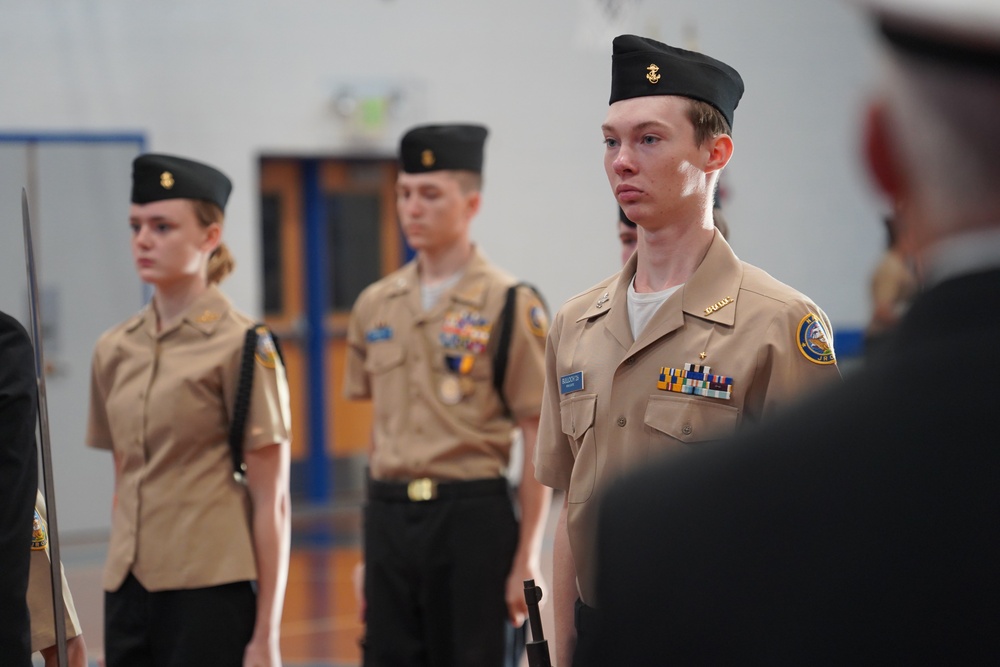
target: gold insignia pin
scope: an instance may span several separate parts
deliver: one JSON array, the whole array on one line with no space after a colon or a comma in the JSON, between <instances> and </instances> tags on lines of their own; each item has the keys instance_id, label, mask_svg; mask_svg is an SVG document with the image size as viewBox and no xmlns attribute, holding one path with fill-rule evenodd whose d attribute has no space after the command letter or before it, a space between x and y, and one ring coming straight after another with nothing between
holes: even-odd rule
<instances>
[{"instance_id":1,"label":"gold insignia pin","mask_svg":"<svg viewBox=\"0 0 1000 667\"><path fill-rule=\"evenodd\" d=\"M609 302L609 293L605 292L596 304L596 307L600 309L608 300Z\"/></svg>"},{"instance_id":2,"label":"gold insignia pin","mask_svg":"<svg viewBox=\"0 0 1000 667\"><path fill-rule=\"evenodd\" d=\"M160 183L162 188L169 190L174 186L175 180L171 172L165 170L160 177Z\"/></svg>"},{"instance_id":3,"label":"gold insignia pin","mask_svg":"<svg viewBox=\"0 0 1000 667\"><path fill-rule=\"evenodd\" d=\"M703 360L707 357L707 353L705 352L701 352L699 355L700 359Z\"/></svg>"},{"instance_id":4,"label":"gold insignia pin","mask_svg":"<svg viewBox=\"0 0 1000 667\"><path fill-rule=\"evenodd\" d=\"M652 64L646 68L648 72L646 76L647 80L651 83L654 84L658 83L662 76L658 74L659 68L656 64Z\"/></svg>"},{"instance_id":5,"label":"gold insignia pin","mask_svg":"<svg viewBox=\"0 0 1000 667\"><path fill-rule=\"evenodd\" d=\"M421 155L421 164L425 167L429 168L435 165L436 159L433 151L429 149L425 149Z\"/></svg>"},{"instance_id":6,"label":"gold insignia pin","mask_svg":"<svg viewBox=\"0 0 1000 667\"><path fill-rule=\"evenodd\" d=\"M207 323L215 321L219 319L219 314L213 311L205 310L199 315L195 319L196 322L201 323Z\"/></svg>"},{"instance_id":7,"label":"gold insignia pin","mask_svg":"<svg viewBox=\"0 0 1000 667\"><path fill-rule=\"evenodd\" d=\"M724 299L719 301L711 306L705 308L704 313L706 316L710 315L725 306L735 301L732 297L728 296Z\"/></svg>"}]
</instances>

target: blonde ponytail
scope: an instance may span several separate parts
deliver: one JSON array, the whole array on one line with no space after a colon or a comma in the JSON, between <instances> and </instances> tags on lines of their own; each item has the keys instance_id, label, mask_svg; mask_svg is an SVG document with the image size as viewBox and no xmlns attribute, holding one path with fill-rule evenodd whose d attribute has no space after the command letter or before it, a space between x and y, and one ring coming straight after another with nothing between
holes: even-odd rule
<instances>
[{"instance_id":1,"label":"blonde ponytail","mask_svg":"<svg viewBox=\"0 0 1000 667\"><path fill-rule=\"evenodd\" d=\"M220 242L217 248L213 251L208 260L207 279L209 284L218 284L227 276L232 272L235 266L235 260L225 243Z\"/></svg>"}]
</instances>

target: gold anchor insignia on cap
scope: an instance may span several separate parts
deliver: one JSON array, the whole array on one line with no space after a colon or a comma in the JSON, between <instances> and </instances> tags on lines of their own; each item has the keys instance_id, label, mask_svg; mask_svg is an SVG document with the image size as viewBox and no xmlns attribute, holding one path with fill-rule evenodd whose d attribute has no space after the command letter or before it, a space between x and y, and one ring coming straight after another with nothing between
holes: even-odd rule
<instances>
[{"instance_id":1,"label":"gold anchor insignia on cap","mask_svg":"<svg viewBox=\"0 0 1000 667\"><path fill-rule=\"evenodd\" d=\"M655 64L651 64L646 68L648 72L646 76L647 80L651 83L654 84L658 83L662 76L658 74L660 68Z\"/></svg>"},{"instance_id":2,"label":"gold anchor insignia on cap","mask_svg":"<svg viewBox=\"0 0 1000 667\"><path fill-rule=\"evenodd\" d=\"M423 166L428 168L434 166L436 159L433 151L429 149L425 149L421 155L421 163Z\"/></svg>"},{"instance_id":3,"label":"gold anchor insignia on cap","mask_svg":"<svg viewBox=\"0 0 1000 667\"><path fill-rule=\"evenodd\" d=\"M175 183L175 180L171 172L165 170L160 177L160 184L164 189L171 190Z\"/></svg>"}]
</instances>

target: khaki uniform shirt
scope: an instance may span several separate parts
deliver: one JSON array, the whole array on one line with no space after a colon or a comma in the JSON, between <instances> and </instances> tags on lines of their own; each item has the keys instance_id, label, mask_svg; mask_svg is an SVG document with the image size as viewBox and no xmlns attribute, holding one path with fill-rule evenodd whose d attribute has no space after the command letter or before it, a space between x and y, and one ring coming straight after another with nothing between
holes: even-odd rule
<instances>
[{"instance_id":1,"label":"khaki uniform shirt","mask_svg":"<svg viewBox=\"0 0 1000 667\"><path fill-rule=\"evenodd\" d=\"M517 280L487 262L477 249L457 284L447 291L430 311L423 311L416 260L365 289L354 305L348 331L348 353L344 392L347 399L374 399L374 448L369 466L372 478L382 480L406 480L425 477L441 480L465 480L503 476L508 464L513 425L493 384L493 364L501 314L508 290ZM515 420L538 416L544 380L544 346L548 321L541 303L529 288L518 288L503 395Z\"/></svg>"},{"instance_id":2,"label":"khaki uniform shirt","mask_svg":"<svg viewBox=\"0 0 1000 667\"><path fill-rule=\"evenodd\" d=\"M31 544L31 556L27 597L31 629L31 651L35 652L56 644L51 573L51 557L49 549L49 540L46 505L40 490L36 495L35 510ZM75 637L82 633L82 629L64 571L62 570L62 590L66 631L67 638Z\"/></svg>"},{"instance_id":3,"label":"khaki uniform shirt","mask_svg":"<svg viewBox=\"0 0 1000 667\"><path fill-rule=\"evenodd\" d=\"M750 265L739 261L718 231L705 259L689 280L660 307L638 339L633 340L627 312L627 290L637 268L634 254L621 272L568 301L555 316L546 351L546 388L535 455L536 476L543 484L567 491L569 535L582 601L594 607L595 538L599 490L627 470L657 457L696 448L703 442L733 433L742 423L755 422L808 389L840 377L834 358L831 327L824 313L805 296ZM659 387L662 368L684 368L685 364L707 365L708 373L731 378L730 398L680 393Z\"/></svg>"},{"instance_id":4,"label":"khaki uniform shirt","mask_svg":"<svg viewBox=\"0 0 1000 667\"><path fill-rule=\"evenodd\" d=\"M237 388L244 337L253 320L236 311L223 294L213 285L191 305L179 324L157 333L157 317L151 306L102 335L96 345L93 360L87 445L112 450L119 461L111 536L103 583L107 591L117 590L131 571L147 590L186 589L257 579L250 523L250 504L246 488L233 479L233 466L227 439ZM290 440L290 414L286 376L269 336L263 336L258 344L244 449L249 450Z\"/></svg>"}]
</instances>

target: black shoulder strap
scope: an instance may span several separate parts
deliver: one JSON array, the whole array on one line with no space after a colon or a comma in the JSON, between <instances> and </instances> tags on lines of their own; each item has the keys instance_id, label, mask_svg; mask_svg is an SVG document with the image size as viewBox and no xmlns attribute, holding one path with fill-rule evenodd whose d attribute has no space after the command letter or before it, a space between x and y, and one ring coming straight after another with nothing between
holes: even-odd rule
<instances>
[{"instance_id":1,"label":"black shoulder strap","mask_svg":"<svg viewBox=\"0 0 1000 667\"><path fill-rule=\"evenodd\" d=\"M255 365L254 361L258 340L258 330L266 325L257 322L246 331L240 365L240 371L229 438L230 451L233 464L234 479L242 484L246 482L245 476L246 466L243 460L243 445L247 417L249 412ZM284 360L280 345L276 336L272 332L268 332L272 339L278 357L284 365Z\"/></svg>"},{"instance_id":2,"label":"black shoulder strap","mask_svg":"<svg viewBox=\"0 0 1000 667\"><path fill-rule=\"evenodd\" d=\"M252 391L254 368L254 359L257 343L257 325L253 325L246 331L240 365L240 371L229 438L230 451L233 464L234 478L241 484L246 484L245 473L246 468L243 458L243 444Z\"/></svg>"},{"instance_id":3,"label":"black shoulder strap","mask_svg":"<svg viewBox=\"0 0 1000 667\"><path fill-rule=\"evenodd\" d=\"M504 307L499 318L500 327L493 367L493 380L495 389L504 405L506 411L510 412L503 393L503 386L508 362L510 345L513 332L513 326L516 313L516 301L518 288L523 286L529 288L541 302L543 308L547 309L545 302L538 290L533 285L523 282L519 282L508 288Z\"/></svg>"}]
</instances>

